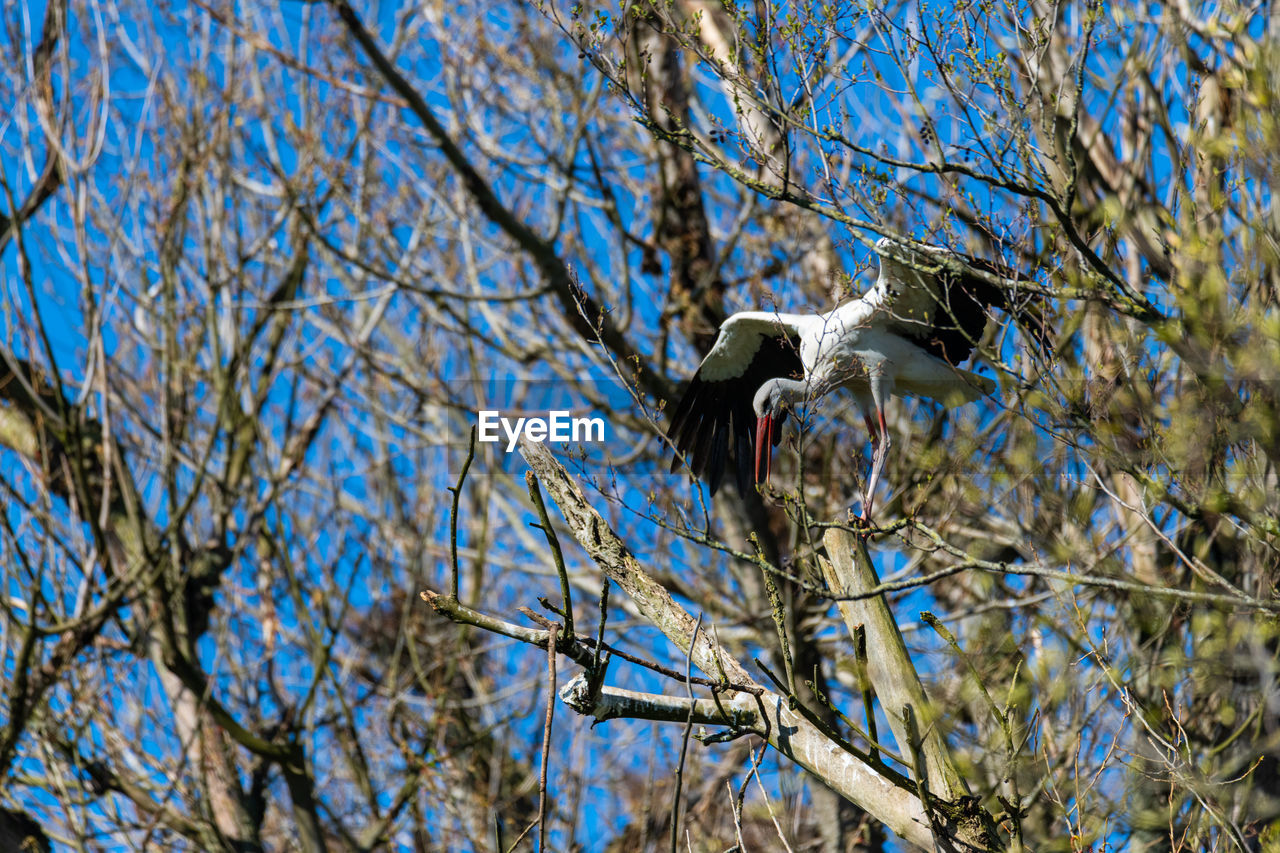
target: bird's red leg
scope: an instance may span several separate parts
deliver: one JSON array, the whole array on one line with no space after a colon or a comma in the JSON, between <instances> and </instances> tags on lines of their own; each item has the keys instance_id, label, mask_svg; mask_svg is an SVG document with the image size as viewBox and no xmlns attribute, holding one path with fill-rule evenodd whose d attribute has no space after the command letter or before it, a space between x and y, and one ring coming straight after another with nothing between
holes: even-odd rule
<instances>
[{"instance_id":1,"label":"bird's red leg","mask_svg":"<svg viewBox=\"0 0 1280 853\"><path fill-rule=\"evenodd\" d=\"M864 496L862 517L864 521L870 522L874 494L885 460L890 442L883 407L877 406L877 411L879 431L879 440L876 445L873 457L872 472Z\"/></svg>"},{"instance_id":2,"label":"bird's red leg","mask_svg":"<svg viewBox=\"0 0 1280 853\"><path fill-rule=\"evenodd\" d=\"M864 409L862 413L869 438L873 445L873 448L878 442L878 435L875 424L868 413Z\"/></svg>"}]
</instances>

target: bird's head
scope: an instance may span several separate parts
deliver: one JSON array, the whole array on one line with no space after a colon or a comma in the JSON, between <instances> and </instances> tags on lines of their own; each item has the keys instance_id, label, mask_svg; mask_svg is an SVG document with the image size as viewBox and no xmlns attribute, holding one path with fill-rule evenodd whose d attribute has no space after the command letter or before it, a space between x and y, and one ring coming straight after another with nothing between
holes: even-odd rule
<instances>
[{"instance_id":1,"label":"bird's head","mask_svg":"<svg viewBox=\"0 0 1280 853\"><path fill-rule=\"evenodd\" d=\"M755 482L767 484L771 470L772 448L777 446L781 438L781 428L793 404L794 392L788 380L775 379L764 384L757 392L752 403L757 420L755 442Z\"/></svg>"}]
</instances>

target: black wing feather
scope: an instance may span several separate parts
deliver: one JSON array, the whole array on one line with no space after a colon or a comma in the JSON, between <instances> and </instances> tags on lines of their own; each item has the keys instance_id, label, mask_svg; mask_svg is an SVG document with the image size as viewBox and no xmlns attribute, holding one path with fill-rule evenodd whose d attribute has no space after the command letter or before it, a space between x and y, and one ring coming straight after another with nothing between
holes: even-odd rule
<instances>
[{"instance_id":1,"label":"black wing feather","mask_svg":"<svg viewBox=\"0 0 1280 853\"><path fill-rule=\"evenodd\" d=\"M984 330L989 307L1005 311L1017 321L1032 328L1037 345L1047 353L1050 347L1051 336L1039 302L1028 294L1014 302L1008 290L977 276L944 269L937 274L938 304L932 325L902 324L894 331L913 340L932 355L958 366L968 358ZM1007 279L1031 282L1031 277L1011 268L987 259L954 253L965 265Z\"/></svg>"},{"instance_id":2,"label":"black wing feather","mask_svg":"<svg viewBox=\"0 0 1280 853\"><path fill-rule=\"evenodd\" d=\"M775 336L764 336L749 365L735 378L707 382L699 373L694 376L674 412L669 433L677 451L671 465L672 472L677 470L682 459L687 459L692 472L707 482L710 494L714 495L721 484L731 449L734 457L736 479L739 490L745 498L754 495L754 438L756 419L752 405L755 394L764 383L774 378L799 378L804 375L797 338L779 334Z\"/></svg>"}]
</instances>

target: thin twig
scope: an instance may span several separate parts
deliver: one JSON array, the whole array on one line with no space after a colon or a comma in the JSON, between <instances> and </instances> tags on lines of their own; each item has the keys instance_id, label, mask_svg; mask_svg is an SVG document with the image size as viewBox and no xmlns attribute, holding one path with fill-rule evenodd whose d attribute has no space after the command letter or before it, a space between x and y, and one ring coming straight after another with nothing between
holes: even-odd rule
<instances>
[{"instance_id":1,"label":"thin twig","mask_svg":"<svg viewBox=\"0 0 1280 853\"><path fill-rule=\"evenodd\" d=\"M685 685L690 703L689 714L684 727L679 761L676 769L671 828L671 852L676 853L678 849L680 806L684 769L693 722L694 699L691 679L692 657L691 653L686 653ZM690 649L696 644L702 621L702 614L700 613L694 628L693 638Z\"/></svg>"},{"instance_id":2,"label":"thin twig","mask_svg":"<svg viewBox=\"0 0 1280 853\"><path fill-rule=\"evenodd\" d=\"M752 777L763 759L764 754L768 746L768 742L765 738L757 749L752 752L751 766L738 789L735 802L735 813L741 815L744 807L746 792Z\"/></svg>"},{"instance_id":3,"label":"thin twig","mask_svg":"<svg viewBox=\"0 0 1280 853\"><path fill-rule=\"evenodd\" d=\"M816 702L829 710L855 734L867 741L872 748L867 757L868 763L883 763L883 756L887 756L903 766L909 766L908 762L895 752L893 747L872 739L870 735L839 709L819 687L816 681L806 680L805 683L813 693ZM815 680L819 669L815 665Z\"/></svg>"},{"instance_id":4,"label":"thin twig","mask_svg":"<svg viewBox=\"0 0 1280 853\"><path fill-rule=\"evenodd\" d=\"M736 851L745 851L745 847L742 836L741 829L741 804L734 795L734 793L731 783L726 779L725 783L730 796L730 803L733 815L735 835L737 844Z\"/></svg>"},{"instance_id":5,"label":"thin twig","mask_svg":"<svg viewBox=\"0 0 1280 853\"><path fill-rule=\"evenodd\" d=\"M879 761L877 742L878 738L877 725L873 705L873 693L867 665L866 635L865 626L859 625L852 631L855 659L855 675L863 703L870 746L870 760Z\"/></svg>"},{"instance_id":6,"label":"thin twig","mask_svg":"<svg viewBox=\"0 0 1280 853\"><path fill-rule=\"evenodd\" d=\"M796 695L792 656L790 650L785 621L785 613L780 593L769 571L761 571L770 605L772 615L779 641L787 688L791 697ZM749 537L760 561L764 563L764 556L756 533L753 531Z\"/></svg>"},{"instance_id":7,"label":"thin twig","mask_svg":"<svg viewBox=\"0 0 1280 853\"><path fill-rule=\"evenodd\" d=\"M939 832L941 828L933 803L930 787L938 782L928 778L928 763L923 756L923 745L914 710L910 703L902 706L901 713L905 734L906 750L910 755L914 769L914 782L918 797L928 816L931 830Z\"/></svg>"},{"instance_id":8,"label":"thin twig","mask_svg":"<svg viewBox=\"0 0 1280 853\"><path fill-rule=\"evenodd\" d=\"M1021 798L1017 790L1017 773L1014 764L1017 754L1008 709L1001 710L996 704L970 657L962 649L953 633L930 611L921 611L920 616L922 621L933 629L961 659L975 682L991 713L999 725L1005 741L1007 766L1005 776L1008 791L1011 844L1011 848L1022 849L1021 814L1019 808Z\"/></svg>"},{"instance_id":9,"label":"thin twig","mask_svg":"<svg viewBox=\"0 0 1280 853\"><path fill-rule=\"evenodd\" d=\"M598 606L600 614L592 664L590 670L589 697L593 699L603 683L610 656L604 654L602 667L602 653L605 649L604 635L607 619L610 588L610 581L607 575L602 575L601 593Z\"/></svg>"},{"instance_id":10,"label":"thin twig","mask_svg":"<svg viewBox=\"0 0 1280 853\"><path fill-rule=\"evenodd\" d=\"M526 482L529 494L539 517L539 523L529 525L542 531L550 547L560 584L562 597L562 615L564 619L564 634L572 636L575 632L573 618L570 586L562 551L558 538L554 530L543 499L536 475L533 471L529 469L526 473Z\"/></svg>"},{"instance_id":11,"label":"thin twig","mask_svg":"<svg viewBox=\"0 0 1280 853\"><path fill-rule=\"evenodd\" d=\"M787 841L770 802L767 792L764 787L758 772L758 763L752 767L752 774L755 778L762 795L767 810L783 847L788 853L792 853L792 849Z\"/></svg>"},{"instance_id":12,"label":"thin twig","mask_svg":"<svg viewBox=\"0 0 1280 853\"><path fill-rule=\"evenodd\" d=\"M422 590L420 595L436 612L457 623L471 625L542 648L546 647L548 633L514 624L466 606L452 599L429 590ZM577 635L567 639L573 642L562 644L560 651L584 667L599 663L602 657L614 656L682 683L685 677L678 671L622 650L591 637ZM716 690L730 690L760 695L764 689L758 685L731 682L726 675L718 681L699 676L691 676L692 683ZM596 649L595 653L589 654L584 647ZM600 649L607 655L601 656Z\"/></svg>"},{"instance_id":13,"label":"thin twig","mask_svg":"<svg viewBox=\"0 0 1280 853\"><path fill-rule=\"evenodd\" d=\"M539 785L539 811L538 815L539 837L538 850L545 853L546 808L548 784L548 770L556 691L556 660L555 641L559 626L550 627L547 655L549 686L547 699Z\"/></svg>"},{"instance_id":14,"label":"thin twig","mask_svg":"<svg viewBox=\"0 0 1280 853\"><path fill-rule=\"evenodd\" d=\"M802 704L794 694L787 695L787 686L758 658L753 658L754 662L776 687L780 693L786 696L790 709L802 717L816 728L833 743L841 748L846 752L864 762L868 762L868 754L861 750L836 729L816 714L813 710ZM892 782L901 785L906 778L888 768L881 762L877 770Z\"/></svg>"},{"instance_id":15,"label":"thin twig","mask_svg":"<svg viewBox=\"0 0 1280 853\"><path fill-rule=\"evenodd\" d=\"M456 601L459 596L459 563L458 556L457 535L460 495L464 482L474 459L477 436L477 427L473 425L470 432L469 450L456 485L448 489L452 495L450 526L451 571L450 582L450 597Z\"/></svg>"}]
</instances>

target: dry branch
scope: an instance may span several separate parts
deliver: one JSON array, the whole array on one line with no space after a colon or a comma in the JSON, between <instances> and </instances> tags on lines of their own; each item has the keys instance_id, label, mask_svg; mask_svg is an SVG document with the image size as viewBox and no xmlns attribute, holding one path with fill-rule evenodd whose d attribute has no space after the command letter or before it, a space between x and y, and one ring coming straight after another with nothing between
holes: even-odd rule
<instances>
[{"instance_id":1,"label":"dry branch","mask_svg":"<svg viewBox=\"0 0 1280 853\"><path fill-rule=\"evenodd\" d=\"M708 632L695 632L696 621L649 574L586 499L584 494L544 445L521 440L521 452L563 514L570 532L606 575L631 596L639 612L659 629L709 677L760 688L741 664L713 642ZM785 697L762 688L757 706L769 744L911 843L926 849L934 849L935 842L929 819L915 792L895 785L887 776L869 766L862 758L843 749L807 720L791 709Z\"/></svg>"},{"instance_id":2,"label":"dry branch","mask_svg":"<svg viewBox=\"0 0 1280 853\"><path fill-rule=\"evenodd\" d=\"M566 705L584 716L590 716L601 722L611 719L622 718L722 726L744 729L756 728L761 725L754 698L748 693L718 703L715 699L696 699L638 692L611 687L601 687L594 698L590 696L588 679L583 672L561 688L559 695Z\"/></svg>"},{"instance_id":3,"label":"dry branch","mask_svg":"<svg viewBox=\"0 0 1280 853\"><path fill-rule=\"evenodd\" d=\"M865 630L868 671L873 688L880 701L902 755L911 755L913 748L907 735L903 709L910 706L923 728L920 747L926 763L923 781L928 791L946 800L955 800L969 794L968 787L956 769L940 732L931 723L937 716L925 693L896 622L883 595L870 598L849 598L879 586L879 580L863 543L844 529L831 528L822 539L828 556L819 561L825 578L837 600L839 609L852 638L860 625Z\"/></svg>"}]
</instances>

